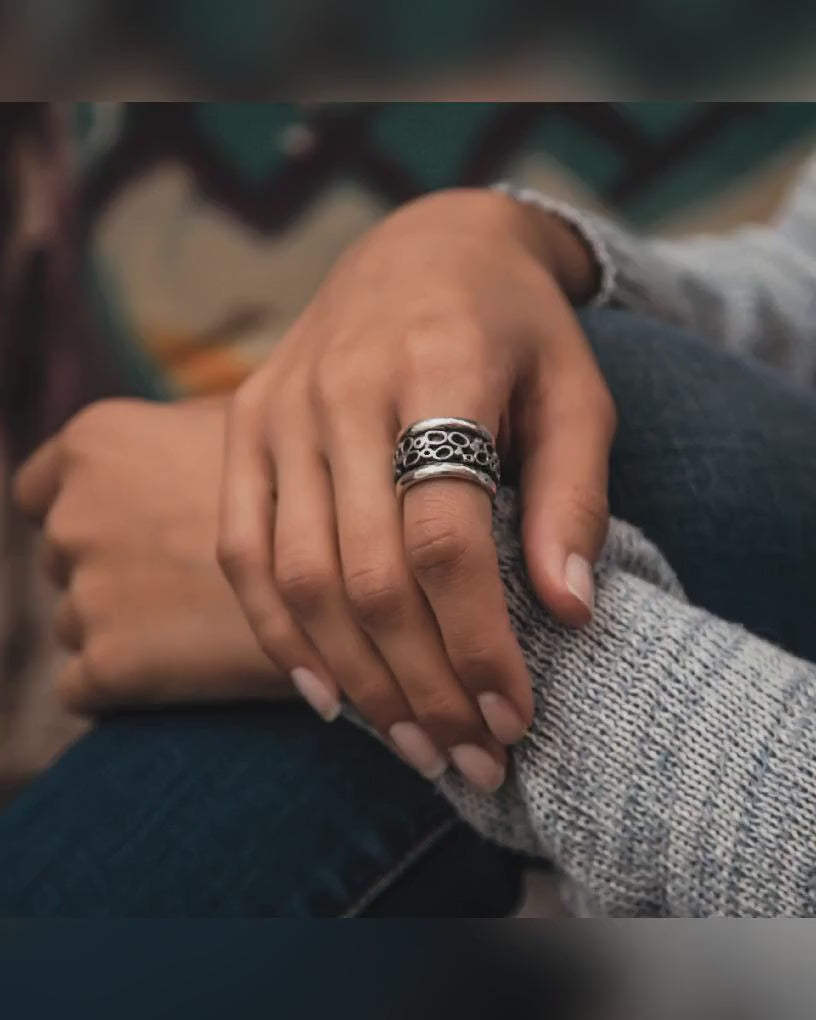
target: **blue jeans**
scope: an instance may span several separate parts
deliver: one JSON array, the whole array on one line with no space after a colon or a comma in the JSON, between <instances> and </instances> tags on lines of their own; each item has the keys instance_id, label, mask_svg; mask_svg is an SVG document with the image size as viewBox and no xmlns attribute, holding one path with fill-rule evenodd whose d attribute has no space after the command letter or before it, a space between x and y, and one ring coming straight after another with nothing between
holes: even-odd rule
<instances>
[{"instance_id":1,"label":"blue jeans","mask_svg":"<svg viewBox=\"0 0 816 1020\"><path fill-rule=\"evenodd\" d=\"M437 792L373 740L344 721L327 727L300 706L244 705L121 715L105 720L17 798L0 817L0 916L176 916L503 915L516 903L522 860L485 842L460 821ZM811 614L816 597L816 396L763 367L739 362L676 330L621 311L585 312L583 322L618 406L620 423L611 461L610 499L613 513L639 525L666 554L693 601L806 657L816 660L816 631Z\"/></svg>"}]
</instances>

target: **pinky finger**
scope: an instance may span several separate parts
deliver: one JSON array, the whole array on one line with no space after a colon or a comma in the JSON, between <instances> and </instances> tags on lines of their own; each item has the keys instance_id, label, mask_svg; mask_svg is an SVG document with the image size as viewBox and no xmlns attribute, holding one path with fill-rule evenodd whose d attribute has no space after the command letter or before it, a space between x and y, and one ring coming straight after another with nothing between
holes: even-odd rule
<instances>
[{"instance_id":1,"label":"pinky finger","mask_svg":"<svg viewBox=\"0 0 816 1020\"><path fill-rule=\"evenodd\" d=\"M341 709L340 690L315 647L294 620L275 590L269 599L273 612L256 628L263 636L262 644L267 656L274 661L282 672L288 674L297 692L324 721L332 722L339 716Z\"/></svg>"},{"instance_id":2,"label":"pinky finger","mask_svg":"<svg viewBox=\"0 0 816 1020\"><path fill-rule=\"evenodd\" d=\"M298 692L325 721L333 721L340 713L339 689L315 648L295 622L275 588L272 572L272 546L274 503L271 480L273 469L266 451L256 437L256 427L262 418L263 406L256 393L238 390L227 416L218 542L218 562L234 591L259 644L268 657L290 676Z\"/></svg>"}]
</instances>

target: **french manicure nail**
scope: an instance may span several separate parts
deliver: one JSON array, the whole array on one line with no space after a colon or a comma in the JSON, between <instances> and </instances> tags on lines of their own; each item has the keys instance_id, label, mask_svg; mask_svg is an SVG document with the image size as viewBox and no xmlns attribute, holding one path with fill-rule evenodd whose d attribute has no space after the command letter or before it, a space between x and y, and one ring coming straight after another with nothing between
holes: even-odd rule
<instances>
[{"instance_id":1,"label":"french manicure nail","mask_svg":"<svg viewBox=\"0 0 816 1020\"><path fill-rule=\"evenodd\" d=\"M451 749L450 753L451 757L459 771L470 784L482 792L489 793L495 792L504 782L506 768L499 763L483 749L475 745L463 744Z\"/></svg>"},{"instance_id":2,"label":"french manicure nail","mask_svg":"<svg viewBox=\"0 0 816 1020\"><path fill-rule=\"evenodd\" d=\"M578 554L572 553L566 558L564 577L566 588L592 613L594 608L595 590L594 579L592 569L588 561Z\"/></svg>"},{"instance_id":3,"label":"french manicure nail","mask_svg":"<svg viewBox=\"0 0 816 1020\"><path fill-rule=\"evenodd\" d=\"M341 712L341 705L334 693L315 673L304 667L296 667L291 672L291 679L302 698L327 722L333 722Z\"/></svg>"},{"instance_id":4,"label":"french manicure nail","mask_svg":"<svg viewBox=\"0 0 816 1020\"><path fill-rule=\"evenodd\" d=\"M526 734L526 727L517 711L507 698L495 692L485 692L476 697L483 717L489 729L499 742L506 745L516 744Z\"/></svg>"},{"instance_id":5,"label":"french manicure nail","mask_svg":"<svg viewBox=\"0 0 816 1020\"><path fill-rule=\"evenodd\" d=\"M447 762L435 746L428 735L417 725L411 722L405 721L394 724L389 731L389 737L399 751L404 757L421 775L430 780L438 779L447 769Z\"/></svg>"}]
</instances>

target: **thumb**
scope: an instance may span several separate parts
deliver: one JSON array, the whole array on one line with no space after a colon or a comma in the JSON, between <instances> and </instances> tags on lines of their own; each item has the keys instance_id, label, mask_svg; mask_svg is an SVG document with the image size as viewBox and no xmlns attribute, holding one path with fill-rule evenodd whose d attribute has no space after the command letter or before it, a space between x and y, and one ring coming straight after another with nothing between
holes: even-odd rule
<instances>
[{"instance_id":1,"label":"thumb","mask_svg":"<svg viewBox=\"0 0 816 1020\"><path fill-rule=\"evenodd\" d=\"M611 398L593 365L591 373L570 373L569 382L561 385L550 380L545 394L532 402L523 436L521 472L522 540L528 573L538 597L556 617L577 627L590 621L594 604L593 566L605 540L608 523L607 493L609 452L615 428L615 412Z\"/></svg>"}]
</instances>

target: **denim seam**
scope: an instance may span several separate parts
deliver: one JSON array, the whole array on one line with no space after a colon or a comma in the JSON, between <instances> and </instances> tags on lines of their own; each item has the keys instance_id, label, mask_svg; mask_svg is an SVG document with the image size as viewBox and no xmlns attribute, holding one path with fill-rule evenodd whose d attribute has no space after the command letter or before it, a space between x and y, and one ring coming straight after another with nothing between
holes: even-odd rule
<instances>
[{"instance_id":1,"label":"denim seam","mask_svg":"<svg viewBox=\"0 0 816 1020\"><path fill-rule=\"evenodd\" d=\"M406 872L409 867L415 862L460 821L457 816L446 820L425 836L406 853L398 864L379 878L341 917L350 918L357 916Z\"/></svg>"}]
</instances>

